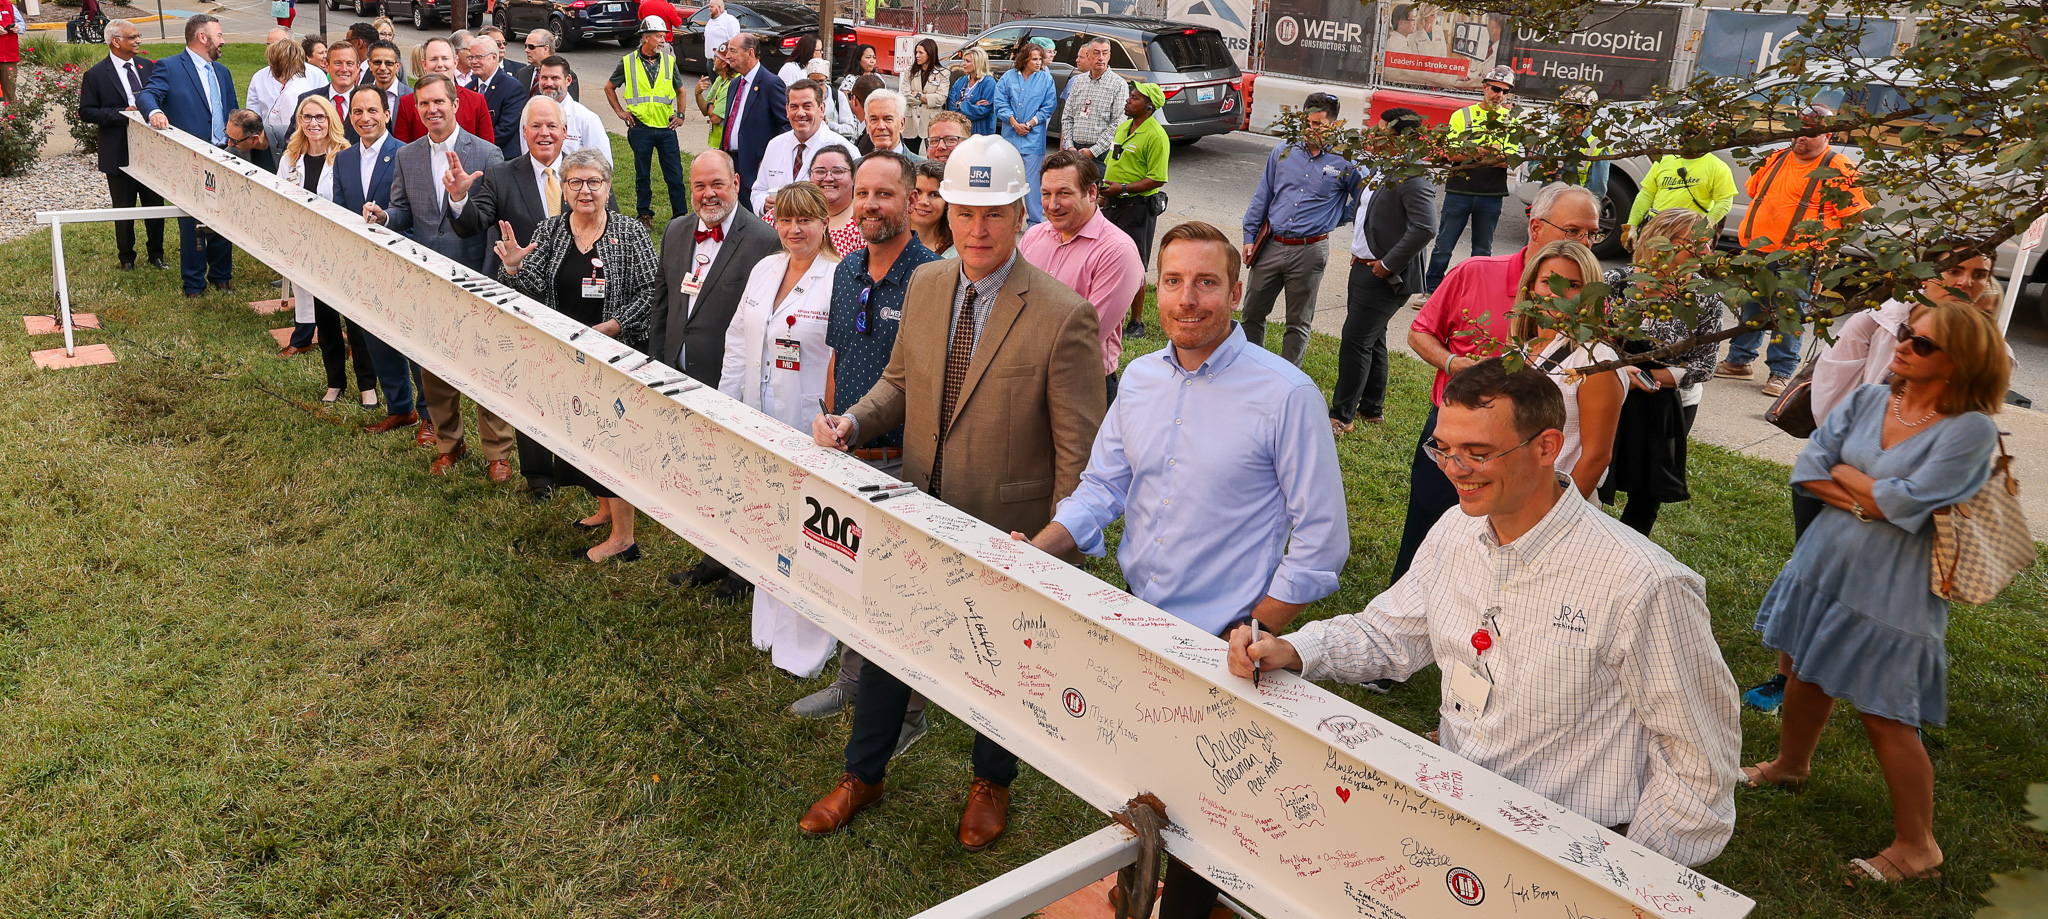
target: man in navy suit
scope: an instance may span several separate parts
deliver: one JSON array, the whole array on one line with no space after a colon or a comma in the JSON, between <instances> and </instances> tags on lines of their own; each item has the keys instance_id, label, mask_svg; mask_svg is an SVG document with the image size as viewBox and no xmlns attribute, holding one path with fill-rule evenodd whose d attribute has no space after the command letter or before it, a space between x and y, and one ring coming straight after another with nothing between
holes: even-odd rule
<instances>
[{"instance_id":1,"label":"man in navy suit","mask_svg":"<svg viewBox=\"0 0 2048 919\"><path fill-rule=\"evenodd\" d=\"M779 77L760 64L758 53L759 35L742 33L728 42L727 60L735 73L743 75L733 79L729 88L727 113L721 147L737 162L741 185L740 203L751 207L753 186L769 141L790 129L786 111L787 87Z\"/></svg>"},{"instance_id":2,"label":"man in navy suit","mask_svg":"<svg viewBox=\"0 0 2048 919\"><path fill-rule=\"evenodd\" d=\"M349 92L346 119L357 142L334 157L334 203L354 213L361 214L368 203L389 207L397 153L403 146L388 132L389 116L385 93L373 86L363 86ZM388 417L365 427L368 433L381 433L415 425L418 419L412 380L412 365L405 355L363 330L363 338L384 393ZM346 43L334 47L354 52ZM347 69L352 75L356 67L351 63Z\"/></svg>"},{"instance_id":3,"label":"man in navy suit","mask_svg":"<svg viewBox=\"0 0 2048 919\"><path fill-rule=\"evenodd\" d=\"M222 148L227 144L227 115L239 106L231 74L218 60L224 42L218 18L201 13L185 20L186 52L166 58L154 70L135 103L138 110L146 115L151 127L161 131L173 126ZM208 280L219 290L231 290L232 245L223 237L209 231L201 235L195 218L179 217L183 290L188 298L203 296Z\"/></svg>"},{"instance_id":4,"label":"man in navy suit","mask_svg":"<svg viewBox=\"0 0 2048 919\"><path fill-rule=\"evenodd\" d=\"M98 167L106 176L113 207L162 206L161 196L122 171L128 161L127 132L129 121L124 112L135 108L136 101L156 64L140 55L140 33L135 25L124 20L111 20L104 30L110 54L87 71L83 78L79 109L80 118L98 126ZM136 262L134 221L116 221L115 228L121 270L133 270ZM153 268L166 269L163 248L163 219L146 220L148 262Z\"/></svg>"},{"instance_id":5,"label":"man in navy suit","mask_svg":"<svg viewBox=\"0 0 2048 919\"><path fill-rule=\"evenodd\" d=\"M526 85L503 65L502 52L497 40L487 35L474 38L465 50L474 82L473 90L484 97L492 119L496 143L507 160L521 155L521 114L529 95Z\"/></svg>"},{"instance_id":6,"label":"man in navy suit","mask_svg":"<svg viewBox=\"0 0 2048 919\"><path fill-rule=\"evenodd\" d=\"M336 112L343 118L343 129L347 140L352 143L360 141L350 115L351 106L349 99L359 80L360 69L354 44L342 42L329 47L329 65L332 71L330 85L310 89L300 95L297 102L301 103L307 98L320 97L335 105ZM297 125L295 118L290 130L295 134Z\"/></svg>"}]
</instances>

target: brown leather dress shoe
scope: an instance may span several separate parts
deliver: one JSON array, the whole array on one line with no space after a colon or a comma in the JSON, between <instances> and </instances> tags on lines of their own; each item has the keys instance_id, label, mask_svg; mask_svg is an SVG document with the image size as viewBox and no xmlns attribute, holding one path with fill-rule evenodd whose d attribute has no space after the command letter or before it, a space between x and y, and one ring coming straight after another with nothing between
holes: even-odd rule
<instances>
[{"instance_id":1,"label":"brown leather dress shoe","mask_svg":"<svg viewBox=\"0 0 2048 919\"><path fill-rule=\"evenodd\" d=\"M383 433L418 424L418 417L416 412L409 412L404 414L390 415L378 422L364 426L364 432L374 434Z\"/></svg>"},{"instance_id":2,"label":"brown leather dress shoe","mask_svg":"<svg viewBox=\"0 0 2048 919\"><path fill-rule=\"evenodd\" d=\"M508 461L500 459L488 461L486 468L486 477L490 482L499 484L509 481L512 475L512 470Z\"/></svg>"},{"instance_id":3,"label":"brown leather dress shoe","mask_svg":"<svg viewBox=\"0 0 2048 919\"><path fill-rule=\"evenodd\" d=\"M817 837L835 833L847 826L855 814L880 800L884 792L884 783L870 785L861 781L850 773L844 773L835 788L811 807L800 821L800 829L805 835Z\"/></svg>"},{"instance_id":4,"label":"brown leather dress shoe","mask_svg":"<svg viewBox=\"0 0 2048 919\"><path fill-rule=\"evenodd\" d=\"M415 441L418 446L438 446L438 438L434 425L429 421L421 421Z\"/></svg>"},{"instance_id":5,"label":"brown leather dress shoe","mask_svg":"<svg viewBox=\"0 0 2048 919\"><path fill-rule=\"evenodd\" d=\"M454 464L465 456L468 450L465 443L458 442L452 450L438 454L431 464L429 471L431 475L444 475L452 468Z\"/></svg>"},{"instance_id":6,"label":"brown leather dress shoe","mask_svg":"<svg viewBox=\"0 0 2048 919\"><path fill-rule=\"evenodd\" d=\"M279 351L278 356L281 358L288 358L314 352L315 348L309 347L287 346Z\"/></svg>"},{"instance_id":7,"label":"brown leather dress shoe","mask_svg":"<svg viewBox=\"0 0 2048 919\"><path fill-rule=\"evenodd\" d=\"M1010 790L983 778L975 777L971 783L958 834L959 841L969 852L978 852L992 844L1006 829Z\"/></svg>"}]
</instances>

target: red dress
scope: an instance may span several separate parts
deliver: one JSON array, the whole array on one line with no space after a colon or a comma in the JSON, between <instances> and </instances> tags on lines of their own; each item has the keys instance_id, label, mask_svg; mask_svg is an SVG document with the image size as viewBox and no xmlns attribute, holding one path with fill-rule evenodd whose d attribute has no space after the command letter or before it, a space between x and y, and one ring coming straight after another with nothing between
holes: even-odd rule
<instances>
[{"instance_id":1,"label":"red dress","mask_svg":"<svg viewBox=\"0 0 2048 919\"><path fill-rule=\"evenodd\" d=\"M843 259L851 253L865 247L866 242L859 229L859 220L856 219L837 229L829 231L828 238L838 256Z\"/></svg>"}]
</instances>

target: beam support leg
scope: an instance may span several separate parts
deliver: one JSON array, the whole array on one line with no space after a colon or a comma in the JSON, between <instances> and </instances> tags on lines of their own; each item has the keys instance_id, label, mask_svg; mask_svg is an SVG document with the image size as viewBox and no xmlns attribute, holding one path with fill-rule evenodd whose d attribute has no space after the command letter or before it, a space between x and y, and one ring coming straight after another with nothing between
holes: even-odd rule
<instances>
[{"instance_id":1,"label":"beam support leg","mask_svg":"<svg viewBox=\"0 0 2048 919\"><path fill-rule=\"evenodd\" d=\"M1020 919L1136 861L1140 847L1138 839L1121 825L1112 824L921 913L912 919Z\"/></svg>"}]
</instances>

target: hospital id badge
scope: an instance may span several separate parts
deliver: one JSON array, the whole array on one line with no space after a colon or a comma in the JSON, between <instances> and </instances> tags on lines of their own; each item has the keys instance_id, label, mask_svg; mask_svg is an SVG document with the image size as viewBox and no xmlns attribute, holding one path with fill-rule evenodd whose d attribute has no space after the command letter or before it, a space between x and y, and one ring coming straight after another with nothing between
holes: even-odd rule
<instances>
[{"instance_id":1,"label":"hospital id badge","mask_svg":"<svg viewBox=\"0 0 2048 919\"><path fill-rule=\"evenodd\" d=\"M584 278L581 283L581 296L586 299L603 299L606 281L602 278Z\"/></svg>"},{"instance_id":2,"label":"hospital id badge","mask_svg":"<svg viewBox=\"0 0 2048 919\"><path fill-rule=\"evenodd\" d=\"M1456 662L1450 668L1450 687L1454 709L1468 718L1476 720L1482 715L1491 690L1491 682L1463 662Z\"/></svg>"},{"instance_id":3,"label":"hospital id badge","mask_svg":"<svg viewBox=\"0 0 2048 919\"><path fill-rule=\"evenodd\" d=\"M778 370L801 371L801 341L790 339L775 339L775 365Z\"/></svg>"},{"instance_id":4,"label":"hospital id badge","mask_svg":"<svg viewBox=\"0 0 2048 919\"><path fill-rule=\"evenodd\" d=\"M683 279L680 285L680 292L683 296L692 297L698 296L702 288L702 280L699 275L691 274Z\"/></svg>"}]
</instances>

